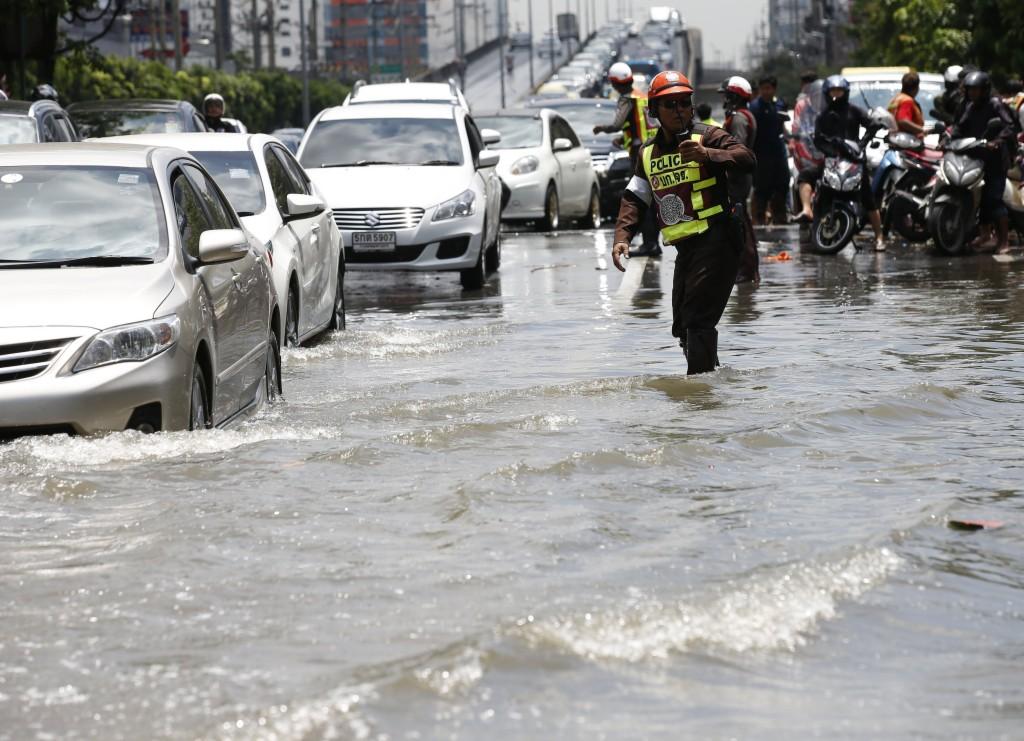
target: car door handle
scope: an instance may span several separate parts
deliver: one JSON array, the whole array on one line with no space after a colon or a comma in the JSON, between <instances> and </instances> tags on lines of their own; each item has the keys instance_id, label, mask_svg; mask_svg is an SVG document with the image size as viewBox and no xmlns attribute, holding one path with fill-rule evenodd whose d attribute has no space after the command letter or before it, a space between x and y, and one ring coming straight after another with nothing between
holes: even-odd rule
<instances>
[{"instance_id":1,"label":"car door handle","mask_svg":"<svg viewBox=\"0 0 1024 741\"><path fill-rule=\"evenodd\" d=\"M241 290L242 286L242 276L232 268L232 283L236 289Z\"/></svg>"},{"instance_id":2,"label":"car door handle","mask_svg":"<svg viewBox=\"0 0 1024 741\"><path fill-rule=\"evenodd\" d=\"M321 229L320 224L316 224L312 226L311 233L312 237L311 238L313 242L318 242Z\"/></svg>"}]
</instances>

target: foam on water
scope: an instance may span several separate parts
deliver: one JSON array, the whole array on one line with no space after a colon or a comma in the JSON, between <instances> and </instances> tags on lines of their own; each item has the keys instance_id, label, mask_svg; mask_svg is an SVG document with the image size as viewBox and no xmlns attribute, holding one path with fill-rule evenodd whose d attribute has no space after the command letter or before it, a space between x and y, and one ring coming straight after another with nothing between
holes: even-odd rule
<instances>
[{"instance_id":1,"label":"foam on water","mask_svg":"<svg viewBox=\"0 0 1024 741\"><path fill-rule=\"evenodd\" d=\"M289 705L285 704L272 706L259 711L240 709L237 719L224 722L218 730L206 735L207 739L224 739L234 741L278 741L282 739L367 739L373 734L373 728L358 710L364 703L377 697L374 690L369 684L353 687L338 687L322 697Z\"/></svg>"},{"instance_id":2,"label":"foam on water","mask_svg":"<svg viewBox=\"0 0 1024 741\"><path fill-rule=\"evenodd\" d=\"M500 335L506 334L510 331L507 326L490 324L466 328L434 330L411 327L397 327L375 330L350 330L332 333L322 341L307 347L287 348L282 351L282 360L284 367L338 357L373 358L424 357L454 352L466 348L478 348L496 344Z\"/></svg>"},{"instance_id":3,"label":"foam on water","mask_svg":"<svg viewBox=\"0 0 1024 741\"><path fill-rule=\"evenodd\" d=\"M803 645L819 623L836 617L840 600L854 599L881 583L902 564L900 558L886 548L865 551L834 562L793 564L772 574L754 574L730 584L706 602L701 595L667 604L633 589L624 608L603 613L547 618L524 624L521 629L530 643L554 646L592 660L616 660L634 662L663 658L699 647L736 652L794 650Z\"/></svg>"}]
</instances>

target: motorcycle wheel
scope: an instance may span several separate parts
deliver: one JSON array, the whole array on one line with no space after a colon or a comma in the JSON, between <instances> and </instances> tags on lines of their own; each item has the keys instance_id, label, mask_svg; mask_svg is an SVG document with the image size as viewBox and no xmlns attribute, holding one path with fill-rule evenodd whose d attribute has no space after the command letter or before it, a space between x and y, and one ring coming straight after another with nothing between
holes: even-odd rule
<instances>
[{"instance_id":1,"label":"motorcycle wheel","mask_svg":"<svg viewBox=\"0 0 1024 741\"><path fill-rule=\"evenodd\" d=\"M962 204L956 201L942 201L931 205L927 218L928 231L933 239L936 247L942 254L953 255L961 253L966 243L967 231Z\"/></svg>"},{"instance_id":2,"label":"motorcycle wheel","mask_svg":"<svg viewBox=\"0 0 1024 741\"><path fill-rule=\"evenodd\" d=\"M823 215L816 215L811 227L811 246L814 251L823 254L838 254L853 238L857 223L856 215L848 208L844 206L835 206Z\"/></svg>"},{"instance_id":3,"label":"motorcycle wheel","mask_svg":"<svg viewBox=\"0 0 1024 741\"><path fill-rule=\"evenodd\" d=\"M896 230L905 240L911 243L922 243L927 241L930 235L926 223L914 217L914 211L903 201L895 200L890 207L889 220Z\"/></svg>"}]
</instances>

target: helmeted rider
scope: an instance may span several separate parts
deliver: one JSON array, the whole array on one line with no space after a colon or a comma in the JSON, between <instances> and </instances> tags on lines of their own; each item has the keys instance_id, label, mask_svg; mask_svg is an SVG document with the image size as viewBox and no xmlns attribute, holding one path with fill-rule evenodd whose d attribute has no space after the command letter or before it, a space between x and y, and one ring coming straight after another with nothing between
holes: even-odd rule
<instances>
[{"instance_id":1,"label":"helmeted rider","mask_svg":"<svg viewBox=\"0 0 1024 741\"><path fill-rule=\"evenodd\" d=\"M59 95L56 89L50 84L44 83L38 85L33 89L30 97L32 101L49 100L59 103Z\"/></svg>"},{"instance_id":2,"label":"helmeted rider","mask_svg":"<svg viewBox=\"0 0 1024 741\"><path fill-rule=\"evenodd\" d=\"M847 153L846 140L860 140L860 127L869 128L873 123L865 110L850 102L850 83L841 75L833 75L827 78L825 85L826 110L819 115L816 122L814 140L816 147L828 156L841 156ZM862 206L867 214L874 233L876 251L884 251L886 247L881 224L881 219L871 187L871 181L866 168L863 168L860 192ZM823 165L813 171L807 170L801 172L799 178L801 185L807 183L813 186L822 176L824 169ZM805 204L802 220L812 219L813 215Z\"/></svg>"},{"instance_id":3,"label":"helmeted rider","mask_svg":"<svg viewBox=\"0 0 1024 741\"><path fill-rule=\"evenodd\" d=\"M1008 252L1008 214L1003 203L1003 194L1006 178L1015 144L1012 116L1008 108L1000 98L992 96L990 76L984 71L973 71L966 75L963 84L967 96L961 114L953 124L951 136L955 138L974 137L987 140L986 148L983 158L985 164L984 183L980 208L980 219L984 228L982 237L974 246L980 249L992 249L999 253ZM995 240L991 240L993 225L995 229Z\"/></svg>"},{"instance_id":4,"label":"helmeted rider","mask_svg":"<svg viewBox=\"0 0 1024 741\"><path fill-rule=\"evenodd\" d=\"M963 100L963 94L960 85L965 73L962 65L949 65L943 73L944 92L934 98L931 114L935 119L949 126L954 123L958 110Z\"/></svg>"},{"instance_id":5,"label":"helmeted rider","mask_svg":"<svg viewBox=\"0 0 1024 741\"><path fill-rule=\"evenodd\" d=\"M631 168L635 170L638 156L645 141L649 139L655 130L646 114L647 95L633 90L634 80L632 70L629 65L623 62L616 62L609 68L608 77L610 83L619 96L614 118L609 125L594 125L593 134L622 132L622 146L629 152ZM632 252L632 256L655 255L662 254L658 241L658 230L652 216L643 223L641 247Z\"/></svg>"},{"instance_id":6,"label":"helmeted rider","mask_svg":"<svg viewBox=\"0 0 1024 741\"><path fill-rule=\"evenodd\" d=\"M725 114L724 129L751 150L756 137L757 121L747 107L753 96L752 87L748 80L740 76L732 76L723 82L719 89L723 99ZM759 283L759 275L757 245L747 208L747 204L753 185L753 175L735 173L729 176L729 195L733 204L738 204L743 208L746 230L746 242L736 283L750 282Z\"/></svg>"},{"instance_id":7,"label":"helmeted rider","mask_svg":"<svg viewBox=\"0 0 1024 741\"><path fill-rule=\"evenodd\" d=\"M647 213L654 213L664 241L677 247L672 294L673 319L672 330L686 353L688 374L710 372L718 365L716 325L722 316L736 278L742 244L729 204L728 181L734 174L750 173L755 164L754 153L723 129L694 122L693 89L685 74L667 70L654 76L648 92L649 113L661 123L655 135L642 147L633 176L624 192L616 226L612 256L617 269L625 271L621 258L628 253L629 243Z\"/></svg>"},{"instance_id":8,"label":"helmeted rider","mask_svg":"<svg viewBox=\"0 0 1024 741\"><path fill-rule=\"evenodd\" d=\"M237 128L233 124L223 120L223 115L225 111L225 105L223 97L217 93L210 93L203 99L203 113L206 124L210 131L224 133L238 133Z\"/></svg>"}]
</instances>

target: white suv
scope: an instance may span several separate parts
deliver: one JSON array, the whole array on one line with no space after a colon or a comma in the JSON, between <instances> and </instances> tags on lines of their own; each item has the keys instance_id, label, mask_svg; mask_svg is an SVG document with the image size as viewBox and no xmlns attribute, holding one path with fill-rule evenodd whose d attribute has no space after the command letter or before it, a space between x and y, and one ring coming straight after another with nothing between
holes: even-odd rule
<instances>
[{"instance_id":1,"label":"white suv","mask_svg":"<svg viewBox=\"0 0 1024 741\"><path fill-rule=\"evenodd\" d=\"M501 182L494 170L500 155L485 148L501 140L497 131L480 131L466 110L455 105L390 103L340 106L321 111L308 128L298 150L298 159L323 194L342 233L348 270L375 270L459 271L463 287L471 289L482 287L486 273L497 269L500 261Z\"/></svg>"},{"instance_id":2,"label":"white suv","mask_svg":"<svg viewBox=\"0 0 1024 741\"><path fill-rule=\"evenodd\" d=\"M426 82L412 82L368 84L362 81L356 83L351 93L345 98L343 105L350 105L380 103L439 103L459 106L469 112L469 105L454 80L450 80L446 83Z\"/></svg>"}]
</instances>

